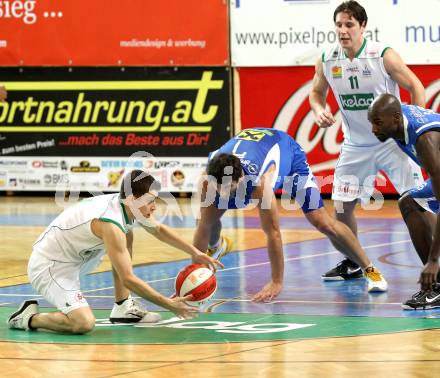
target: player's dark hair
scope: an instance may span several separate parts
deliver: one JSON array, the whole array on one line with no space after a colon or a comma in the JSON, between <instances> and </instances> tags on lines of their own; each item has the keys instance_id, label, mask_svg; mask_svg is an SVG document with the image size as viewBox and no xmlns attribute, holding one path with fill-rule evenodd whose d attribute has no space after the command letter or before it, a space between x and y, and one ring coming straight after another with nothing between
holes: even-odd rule
<instances>
[{"instance_id":1,"label":"player's dark hair","mask_svg":"<svg viewBox=\"0 0 440 378\"><path fill-rule=\"evenodd\" d=\"M133 170L125 175L122 181L120 189L120 198L125 199L128 195L133 194L134 198L138 198L147 193L151 190L160 191L161 186L159 182L146 172L141 170Z\"/></svg>"},{"instance_id":2,"label":"player's dark hair","mask_svg":"<svg viewBox=\"0 0 440 378\"><path fill-rule=\"evenodd\" d=\"M221 184L224 176L230 176L234 182L239 180L242 176L243 172L239 158L231 154L222 153L214 156L209 162L207 168L207 174L214 177L217 181L218 184Z\"/></svg>"},{"instance_id":3,"label":"player's dark hair","mask_svg":"<svg viewBox=\"0 0 440 378\"><path fill-rule=\"evenodd\" d=\"M346 1L342 3L335 9L333 19L335 23L337 14L342 12L346 13L358 21L361 26L366 26L368 18L365 8L360 5L357 1Z\"/></svg>"}]
</instances>

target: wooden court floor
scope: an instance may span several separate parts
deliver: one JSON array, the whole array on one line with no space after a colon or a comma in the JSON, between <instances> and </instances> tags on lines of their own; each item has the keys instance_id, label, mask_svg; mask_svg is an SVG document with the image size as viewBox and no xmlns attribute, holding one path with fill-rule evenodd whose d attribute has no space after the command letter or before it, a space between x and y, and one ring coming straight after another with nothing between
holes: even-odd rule
<instances>
[{"instance_id":1,"label":"wooden court floor","mask_svg":"<svg viewBox=\"0 0 440 378\"><path fill-rule=\"evenodd\" d=\"M8 337L0 338L0 365L2 377L244 377L440 377L440 333L437 322L431 329L393 332L352 336L319 336L307 339L291 338L257 341L249 340L243 342L231 341L226 334L221 341L196 343L197 333L192 333L191 342L167 343L130 343L130 338L119 342L93 342L93 331L84 343L77 336L74 342L57 342L49 333L43 341L36 341L30 333L3 330ZM411 249L394 201L387 201L381 210L369 211L359 209L357 213L362 223L359 231L362 243L378 245L375 239L366 238L370 232L378 235L386 222L393 223L396 231L389 240L396 245L393 256L382 251L368 250L377 262L401 258L395 265L389 264L384 267L392 278L389 296L368 298L363 292L363 286L325 286L321 284L319 277L325 267L330 267L341 258L334 252L328 252L324 266L318 265L306 249L300 257L294 255L286 261L286 284L279 304L251 304L248 294L255 288L249 282L252 277L239 270L229 271L219 297L227 303L229 296L234 299L224 305L218 302L218 317L225 313L287 313L297 315L376 316L380 324L380 316L402 317L398 304L409 293L416 290L417 259L411 256L405 269L406 249ZM13 312L17 304L30 292L27 285L26 266L32 243L49 222L60 210L52 198L36 197L2 197L0 203L0 310ZM253 260L253 254L264 256L264 238L256 220L257 214L253 210L231 212L225 219L225 233L235 239L234 261L238 264L259 265L257 274L267 275L268 265L262 260ZM147 278L153 272L159 289L166 291L172 283L166 273L184 259L185 255L136 230L133 264L141 271L146 266ZM304 245L330 248L321 234L301 222L301 213L297 211L285 211L280 207L283 241L289 254ZM188 200L180 200L179 206L168 220L185 239L191 240L194 227ZM111 310L111 282L103 281L109 290L101 292L94 299L98 308ZM108 279L110 264L105 260L95 274L90 276L88 284L99 286L93 279ZM416 313L417 318L440 318L440 312L431 311ZM228 280L241 288L233 292L227 285ZM405 285L405 291L397 293L399 286ZM308 301L305 290L313 294ZM105 333L105 326L95 332ZM16 339L6 332L16 332ZM118 328L112 328L111 332L118 334ZM356 300L358 289L362 299ZM325 301L322 293L330 295Z\"/></svg>"}]
</instances>

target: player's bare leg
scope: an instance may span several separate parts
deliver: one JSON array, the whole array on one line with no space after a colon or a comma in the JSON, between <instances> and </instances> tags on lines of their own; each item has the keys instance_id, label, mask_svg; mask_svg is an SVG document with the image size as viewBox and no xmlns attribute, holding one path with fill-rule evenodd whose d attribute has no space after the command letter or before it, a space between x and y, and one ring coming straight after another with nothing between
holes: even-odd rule
<instances>
[{"instance_id":1,"label":"player's bare leg","mask_svg":"<svg viewBox=\"0 0 440 378\"><path fill-rule=\"evenodd\" d=\"M82 307L68 313L67 315L61 312L43 313L38 313L32 316L29 326L35 329L39 328L59 332L64 332L76 334L83 334L92 331L95 325L95 318L90 308L91 307Z\"/></svg>"}]
</instances>

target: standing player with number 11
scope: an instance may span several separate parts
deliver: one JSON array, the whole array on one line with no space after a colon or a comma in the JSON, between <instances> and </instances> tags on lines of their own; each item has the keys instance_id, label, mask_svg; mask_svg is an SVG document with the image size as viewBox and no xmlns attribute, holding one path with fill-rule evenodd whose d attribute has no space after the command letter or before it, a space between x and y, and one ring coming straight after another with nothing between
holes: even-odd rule
<instances>
[{"instance_id":1,"label":"standing player with number 11","mask_svg":"<svg viewBox=\"0 0 440 378\"><path fill-rule=\"evenodd\" d=\"M345 1L336 8L333 18L339 43L327 52L317 61L309 100L318 126L324 128L330 127L336 121L332 113L326 109L326 95L330 85L338 103L342 118L344 134L344 141L334 175L332 198L335 202L336 218L348 226L356 236L358 226L353 212L358 199L368 200L374 189L374 178L380 170L384 171L400 194L423 183L423 178L419 167L407 156L403 153L392 139L382 144L373 134L367 116L368 107L377 96L383 93L390 93L399 98L399 85L411 93L411 104L425 106L425 97L423 85L395 51L381 43L366 40L363 35L368 19L365 9L355 1ZM345 259L333 269L322 275L322 280L342 280L362 277L362 270L353 261ZM342 246L334 243L336 248L344 253Z\"/></svg>"}]
</instances>

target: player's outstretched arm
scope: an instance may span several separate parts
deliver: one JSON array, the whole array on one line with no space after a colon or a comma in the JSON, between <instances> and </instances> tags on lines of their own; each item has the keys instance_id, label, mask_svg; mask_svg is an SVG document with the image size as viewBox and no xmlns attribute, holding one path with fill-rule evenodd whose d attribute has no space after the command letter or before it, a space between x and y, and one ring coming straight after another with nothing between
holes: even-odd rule
<instances>
[{"instance_id":1,"label":"player's outstretched arm","mask_svg":"<svg viewBox=\"0 0 440 378\"><path fill-rule=\"evenodd\" d=\"M262 228L265 233L267 241L268 254L271 265L271 273L272 277L271 281L264 286L252 299L257 302L266 301L271 301L282 291L284 268L284 261L282 239L279 224L278 213L276 201L271 185L271 175L266 173L262 178L262 182L254 191L253 198L260 199L259 214Z\"/></svg>"},{"instance_id":2,"label":"player's outstretched arm","mask_svg":"<svg viewBox=\"0 0 440 378\"><path fill-rule=\"evenodd\" d=\"M134 274L132 268L132 264L130 256L126 246L126 238L124 233L114 224L97 220L93 220L92 229L95 234L103 240L108 255L113 266L125 287L143 298L162 307L171 311L180 317L187 318L191 318L198 311L194 307L186 305L183 299L170 299L158 292Z\"/></svg>"},{"instance_id":3,"label":"player's outstretched arm","mask_svg":"<svg viewBox=\"0 0 440 378\"><path fill-rule=\"evenodd\" d=\"M315 121L319 127L325 128L333 125L336 121L332 113L326 110L326 100L328 89L328 83L324 75L323 68L323 64L320 58L315 65L315 73L313 78L312 89L309 95L309 102L312 110L315 116Z\"/></svg>"},{"instance_id":4,"label":"player's outstretched arm","mask_svg":"<svg viewBox=\"0 0 440 378\"><path fill-rule=\"evenodd\" d=\"M440 202L440 167L439 163L440 159L440 133L437 131L432 131L424 134L419 137L416 146L417 153L422 165L426 170L431 180L434 194L438 202ZM427 263L422 271L419 282L420 282L423 290L430 290L432 283L436 282L436 279L439 268L440 246L440 219L437 215L437 221Z\"/></svg>"},{"instance_id":5,"label":"player's outstretched arm","mask_svg":"<svg viewBox=\"0 0 440 378\"><path fill-rule=\"evenodd\" d=\"M387 49L384 55L383 60L385 69L387 72L397 84L410 92L411 98L411 104L425 107L426 98L425 97L425 91L423 85L416 75L406 66L399 54L391 49Z\"/></svg>"},{"instance_id":6,"label":"player's outstretched arm","mask_svg":"<svg viewBox=\"0 0 440 378\"><path fill-rule=\"evenodd\" d=\"M190 255L193 260L193 262L198 263L205 264L215 271L219 267L224 268L223 264L219 261L209 256L202 252L179 236L173 229L163 224L157 224L155 228L148 227L141 225L144 229L161 241L169 245L179 249Z\"/></svg>"}]
</instances>

